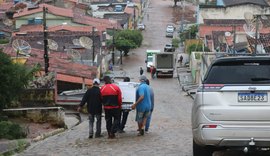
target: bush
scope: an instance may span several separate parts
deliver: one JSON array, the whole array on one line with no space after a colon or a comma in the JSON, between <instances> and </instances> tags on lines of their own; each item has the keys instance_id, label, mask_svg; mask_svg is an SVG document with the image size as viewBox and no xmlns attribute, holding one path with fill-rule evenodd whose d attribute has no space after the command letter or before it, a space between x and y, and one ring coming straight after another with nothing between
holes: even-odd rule
<instances>
[{"instance_id":1,"label":"bush","mask_svg":"<svg viewBox=\"0 0 270 156\"><path fill-rule=\"evenodd\" d=\"M7 39L0 39L0 44L5 44L9 43L9 40Z\"/></svg>"},{"instance_id":2,"label":"bush","mask_svg":"<svg viewBox=\"0 0 270 156\"><path fill-rule=\"evenodd\" d=\"M0 139L11 139L9 140L16 139L24 138L26 137L26 133L24 132L22 127L19 126L21 125L14 123L13 123L9 121L1 121L0 124Z\"/></svg>"}]
</instances>

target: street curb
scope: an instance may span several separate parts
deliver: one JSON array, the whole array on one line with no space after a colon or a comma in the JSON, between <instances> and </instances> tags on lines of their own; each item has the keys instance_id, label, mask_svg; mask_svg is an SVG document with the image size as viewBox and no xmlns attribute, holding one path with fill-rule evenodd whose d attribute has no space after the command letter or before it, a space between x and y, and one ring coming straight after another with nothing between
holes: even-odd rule
<instances>
[{"instance_id":1,"label":"street curb","mask_svg":"<svg viewBox=\"0 0 270 156\"><path fill-rule=\"evenodd\" d=\"M20 152L26 149L31 144L29 139L17 139L19 140L15 140L3 142L0 143L1 148L0 155L1 156L6 156L11 155L17 152Z\"/></svg>"},{"instance_id":2,"label":"street curb","mask_svg":"<svg viewBox=\"0 0 270 156\"><path fill-rule=\"evenodd\" d=\"M37 142L45 139L51 136L53 136L60 133L65 131L67 129L63 128L59 128L59 129L54 130L50 132L45 133L36 137L37 138L32 139L33 142Z\"/></svg>"}]
</instances>

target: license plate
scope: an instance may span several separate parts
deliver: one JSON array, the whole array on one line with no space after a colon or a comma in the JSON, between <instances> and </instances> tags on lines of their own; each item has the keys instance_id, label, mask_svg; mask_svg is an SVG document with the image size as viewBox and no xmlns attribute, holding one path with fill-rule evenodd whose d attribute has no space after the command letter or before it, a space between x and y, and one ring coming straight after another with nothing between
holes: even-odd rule
<instances>
[{"instance_id":1,"label":"license plate","mask_svg":"<svg viewBox=\"0 0 270 156\"><path fill-rule=\"evenodd\" d=\"M266 93L238 93L238 102L267 102L268 100L268 94Z\"/></svg>"}]
</instances>

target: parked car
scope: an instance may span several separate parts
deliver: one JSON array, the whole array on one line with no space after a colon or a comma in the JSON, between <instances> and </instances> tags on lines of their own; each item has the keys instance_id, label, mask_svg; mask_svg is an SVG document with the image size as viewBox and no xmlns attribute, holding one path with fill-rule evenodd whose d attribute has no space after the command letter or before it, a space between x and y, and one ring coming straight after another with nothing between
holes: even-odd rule
<instances>
[{"instance_id":1,"label":"parked car","mask_svg":"<svg viewBox=\"0 0 270 156\"><path fill-rule=\"evenodd\" d=\"M212 154L215 150L226 149L234 149L246 151L252 150L260 150L269 149L270 141L270 120L269 116L270 112L270 56L235 56L233 57L225 57L215 59L210 66L200 86L197 90L196 96L192 108L192 122L193 144L193 156L212 156Z\"/></svg>"},{"instance_id":2,"label":"parked car","mask_svg":"<svg viewBox=\"0 0 270 156\"><path fill-rule=\"evenodd\" d=\"M172 32L166 32L166 37L174 38L173 37L174 33Z\"/></svg>"},{"instance_id":3,"label":"parked car","mask_svg":"<svg viewBox=\"0 0 270 156\"><path fill-rule=\"evenodd\" d=\"M175 27L173 25L169 24L168 24L166 29L166 33L167 32L173 33L175 29Z\"/></svg>"},{"instance_id":4,"label":"parked car","mask_svg":"<svg viewBox=\"0 0 270 156\"><path fill-rule=\"evenodd\" d=\"M171 44L166 44L164 48L164 52L175 52L175 47Z\"/></svg>"},{"instance_id":5,"label":"parked car","mask_svg":"<svg viewBox=\"0 0 270 156\"><path fill-rule=\"evenodd\" d=\"M137 30L145 30L145 25L143 23L139 23L138 25L137 23Z\"/></svg>"}]
</instances>

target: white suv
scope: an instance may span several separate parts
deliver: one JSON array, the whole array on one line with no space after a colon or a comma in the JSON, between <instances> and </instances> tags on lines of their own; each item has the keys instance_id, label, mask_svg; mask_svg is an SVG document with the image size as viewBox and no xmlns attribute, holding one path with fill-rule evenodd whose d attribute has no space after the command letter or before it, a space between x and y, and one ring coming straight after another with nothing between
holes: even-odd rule
<instances>
[{"instance_id":1,"label":"white suv","mask_svg":"<svg viewBox=\"0 0 270 156\"><path fill-rule=\"evenodd\" d=\"M194 156L211 156L214 151L222 149L231 149L242 150L246 152L252 149L259 150L270 150L270 56L236 56L234 57L229 57L219 58L213 61L208 70L200 86L197 91L192 110L193 153Z\"/></svg>"}]
</instances>

